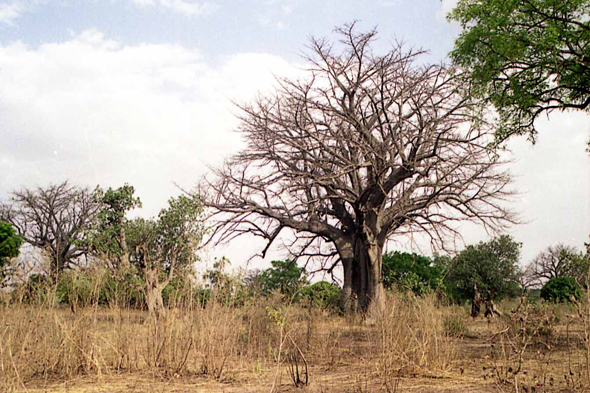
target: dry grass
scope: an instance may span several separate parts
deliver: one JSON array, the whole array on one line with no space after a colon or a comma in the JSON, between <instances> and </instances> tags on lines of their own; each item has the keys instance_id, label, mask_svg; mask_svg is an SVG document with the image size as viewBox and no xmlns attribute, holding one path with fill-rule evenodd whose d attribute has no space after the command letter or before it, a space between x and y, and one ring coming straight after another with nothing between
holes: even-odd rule
<instances>
[{"instance_id":1,"label":"dry grass","mask_svg":"<svg viewBox=\"0 0 590 393\"><path fill-rule=\"evenodd\" d=\"M504 305L506 317L489 321L483 319L471 320L463 308L440 305L435 297L418 298L395 295L389 297L384 313L368 321L357 315L338 316L321 310L283 304L279 298L253 300L239 306L213 300L205 304L177 304L160 320L149 318L146 312L120 307L100 307L90 304L75 310L51 307L44 303L32 305L3 303L0 312L0 391L109 391L250 392L366 392L493 391L521 392L586 391L589 386L584 321L586 302L580 308L533 306L510 314L515 305Z\"/></svg>"},{"instance_id":2,"label":"dry grass","mask_svg":"<svg viewBox=\"0 0 590 393\"><path fill-rule=\"evenodd\" d=\"M446 333L444 328L445 314L448 310L439 308L434 294L420 299L416 298L411 295L411 299L405 299L398 295L390 295L387 304L383 317L379 320L378 327L380 334L382 357L382 368L386 374L403 374L408 372L429 375L439 375L450 370L456 355L456 340L450 335Z\"/></svg>"}]
</instances>

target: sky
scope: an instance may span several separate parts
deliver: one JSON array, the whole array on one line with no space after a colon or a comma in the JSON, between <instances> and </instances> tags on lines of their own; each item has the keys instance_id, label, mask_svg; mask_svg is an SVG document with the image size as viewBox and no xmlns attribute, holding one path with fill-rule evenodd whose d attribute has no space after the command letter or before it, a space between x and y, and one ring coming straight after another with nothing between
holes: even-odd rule
<instances>
[{"instance_id":1,"label":"sky","mask_svg":"<svg viewBox=\"0 0 590 393\"><path fill-rule=\"evenodd\" d=\"M377 0L361 2L350 0L210 0L0 0L0 200L8 200L11 191L67 181L84 186L118 187L127 182L134 185L144 207L134 215L155 216L170 197L194 186L203 175L241 148L235 102L246 102L271 90L277 76L296 78L306 66L304 57L310 37L334 38L333 28L356 20L360 30L377 29L380 38L374 49L385 52L393 41L403 41L407 47L428 49L424 62L444 62L461 28L444 17L455 5L454 0ZM584 112L555 113L538 121L539 137L534 146L524 138L511 140L507 147L512 151L510 168L518 194L510 208L519 213L523 223L508 230L522 244L522 264L526 264L550 245L562 243L582 249L590 234L589 212L590 156L585 150L589 135L589 116ZM241 266L264 246L248 238L222 248L208 250L205 259L226 254L235 266ZM461 230L467 244L490 239L483 229L468 225ZM429 253L425 246L418 248L401 238L395 247ZM250 261L256 267L268 267L271 258L279 256L278 250L267 259Z\"/></svg>"}]
</instances>

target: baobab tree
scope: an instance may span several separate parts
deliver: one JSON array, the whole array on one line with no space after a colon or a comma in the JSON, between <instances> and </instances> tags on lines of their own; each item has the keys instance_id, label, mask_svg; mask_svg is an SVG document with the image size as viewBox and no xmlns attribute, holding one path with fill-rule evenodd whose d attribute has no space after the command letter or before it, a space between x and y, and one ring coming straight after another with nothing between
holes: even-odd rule
<instances>
[{"instance_id":1,"label":"baobab tree","mask_svg":"<svg viewBox=\"0 0 590 393\"><path fill-rule=\"evenodd\" d=\"M531 261L526 270L527 278L535 285L539 287L549 280L561 277L573 277L581 287L586 283L588 270L588 259L574 247L562 244L558 244L554 246L549 246L546 250L541 252Z\"/></svg>"},{"instance_id":2,"label":"baobab tree","mask_svg":"<svg viewBox=\"0 0 590 393\"><path fill-rule=\"evenodd\" d=\"M200 183L198 193L211 213L211 241L224 242L245 234L260 236L267 241L263 256L270 245L287 230L297 239L298 254L327 256L325 269L330 270L341 263L344 272L342 307L366 310L372 305L381 305L384 298L382 279L382 253L385 243L395 235L419 231L427 232L435 245L444 245L450 236L457 234L457 221L476 221L496 231L514 218L503 206L509 195L509 175L500 168L502 162L488 146L493 137L492 126L485 121L481 108L468 100L455 74L443 65L422 65L416 61L423 51L405 50L400 43L383 55L376 54L372 47L377 32L356 33L353 23L336 30L340 41L332 43L325 39L312 39L308 71L301 80L280 79L275 92L260 96L253 103L241 105L239 130L248 145Z\"/></svg>"},{"instance_id":3,"label":"baobab tree","mask_svg":"<svg viewBox=\"0 0 590 393\"><path fill-rule=\"evenodd\" d=\"M38 187L34 189L25 188L13 192L11 201L0 205L0 218L10 223L27 243L45 252L50 262L50 274L53 279L57 279L62 272L76 264L80 258L88 254L90 250L86 241L86 235L89 231L99 209L99 205L95 200L94 191L84 187L71 185L66 181L56 185L50 185L46 188Z\"/></svg>"}]
</instances>

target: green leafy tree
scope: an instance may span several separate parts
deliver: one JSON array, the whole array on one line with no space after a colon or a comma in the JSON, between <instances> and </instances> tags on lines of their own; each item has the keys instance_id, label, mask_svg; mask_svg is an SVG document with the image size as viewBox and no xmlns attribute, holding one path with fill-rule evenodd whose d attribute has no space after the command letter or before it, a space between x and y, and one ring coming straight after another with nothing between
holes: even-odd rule
<instances>
[{"instance_id":1,"label":"green leafy tree","mask_svg":"<svg viewBox=\"0 0 590 393\"><path fill-rule=\"evenodd\" d=\"M542 113L557 109L587 109L590 103L590 0L459 0L457 6L449 15L449 19L458 21L464 29L456 41L451 56L454 62L465 69L472 84L472 94L484 98L496 107L500 115L500 126L497 132L497 139L502 140L514 134L527 134L533 139L536 133L534 121Z\"/></svg>"},{"instance_id":2,"label":"green leafy tree","mask_svg":"<svg viewBox=\"0 0 590 393\"><path fill-rule=\"evenodd\" d=\"M90 235L90 241L95 252L102 256L106 256L107 261L114 263L114 267L125 266L129 265L129 251L127 243L125 228L126 218L127 213L134 208L141 207L141 202L139 198L134 196L135 192L134 187L128 184L124 185L116 189L109 188L106 192L98 187L95 193L95 201L101 205L97 215L94 228Z\"/></svg>"},{"instance_id":3,"label":"green leafy tree","mask_svg":"<svg viewBox=\"0 0 590 393\"><path fill-rule=\"evenodd\" d=\"M460 302L473 298L475 282L483 297L491 300L497 296L512 296L519 293L518 278L519 270L518 266L521 244L514 241L510 235L503 235L488 242L481 242L476 245L469 245L454 258L446 261L448 271L445 278L445 285L451 298Z\"/></svg>"},{"instance_id":4,"label":"green leafy tree","mask_svg":"<svg viewBox=\"0 0 590 393\"><path fill-rule=\"evenodd\" d=\"M404 289L410 290L419 295L437 288L442 285L442 277L443 267L439 265L434 265L433 261L431 258L413 253L395 251L383 254L383 282L386 288L391 288L395 286Z\"/></svg>"},{"instance_id":5,"label":"green leafy tree","mask_svg":"<svg viewBox=\"0 0 590 393\"><path fill-rule=\"evenodd\" d=\"M10 259L17 257L20 251L20 248L24 241L23 237L19 235L12 225L4 221L0 221L0 283L3 281L7 274Z\"/></svg>"},{"instance_id":6,"label":"green leafy tree","mask_svg":"<svg viewBox=\"0 0 590 393\"><path fill-rule=\"evenodd\" d=\"M257 277L260 287L261 292L266 295L276 291L288 296L293 296L304 286L308 284L307 275L303 267L298 267L295 261L286 260L286 261L275 260L271 262L272 267L265 270Z\"/></svg>"},{"instance_id":7,"label":"green leafy tree","mask_svg":"<svg viewBox=\"0 0 590 393\"><path fill-rule=\"evenodd\" d=\"M542 288L540 293L540 297L548 301L559 302L569 302L574 299L579 300L582 298L582 292L572 277L557 277L549 280Z\"/></svg>"},{"instance_id":8,"label":"green leafy tree","mask_svg":"<svg viewBox=\"0 0 590 393\"><path fill-rule=\"evenodd\" d=\"M161 210L157 219L149 219L137 218L127 223L125 228L128 245L130 252L130 262L137 267L145 282L146 300L150 313L158 317L165 312L162 294L163 290L179 271L192 268L197 259L196 250L201 241L204 231L202 216L203 209L201 201L195 197L180 196L169 200L169 208Z\"/></svg>"}]
</instances>

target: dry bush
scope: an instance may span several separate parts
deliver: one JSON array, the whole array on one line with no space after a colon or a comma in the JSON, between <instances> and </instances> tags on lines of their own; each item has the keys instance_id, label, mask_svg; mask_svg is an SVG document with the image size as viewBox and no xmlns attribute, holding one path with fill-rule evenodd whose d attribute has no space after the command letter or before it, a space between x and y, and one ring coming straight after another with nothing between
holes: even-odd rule
<instances>
[{"instance_id":1,"label":"dry bush","mask_svg":"<svg viewBox=\"0 0 590 393\"><path fill-rule=\"evenodd\" d=\"M444 372L449 370L456 355L456 339L444 332L444 311L438 308L435 295L429 295L421 298L413 295L389 294L383 315L379 318L377 323L379 334L382 358L381 369L385 377L398 374L406 370L415 373L431 374Z\"/></svg>"},{"instance_id":2,"label":"dry bush","mask_svg":"<svg viewBox=\"0 0 590 393\"><path fill-rule=\"evenodd\" d=\"M9 387L16 382L21 385L33 378L70 378L79 374L93 373L99 375L109 368L104 354L104 350L93 312L85 312L78 315L56 310L28 307L3 309L0 323L4 328L0 334L0 388Z\"/></svg>"},{"instance_id":3,"label":"dry bush","mask_svg":"<svg viewBox=\"0 0 590 393\"><path fill-rule=\"evenodd\" d=\"M272 357L272 349L276 344L278 340L273 322L268 316L268 307L278 307L281 303L276 299L259 299L256 301L250 302L238 311L241 317L242 331L239 340L239 353L241 357L258 361L269 361Z\"/></svg>"},{"instance_id":4,"label":"dry bush","mask_svg":"<svg viewBox=\"0 0 590 393\"><path fill-rule=\"evenodd\" d=\"M490 366L484 366L484 379L492 380L499 391L508 392L530 391L543 392L566 391L590 391L590 380L587 373L588 367L587 355L589 346L586 334L586 324L583 313L588 312L586 301L577 303L577 307L571 304L557 303L543 303L530 304L525 301L517 306L504 307L509 310L502 318L488 320L488 334Z\"/></svg>"},{"instance_id":5,"label":"dry bush","mask_svg":"<svg viewBox=\"0 0 590 393\"><path fill-rule=\"evenodd\" d=\"M578 302L573 298L576 309L577 319L570 316L567 321L567 328L566 332L568 344L568 362L569 374L568 385L573 387L580 391L590 391L590 289L585 289L582 297ZM585 282L590 282L590 271L589 276ZM580 342L584 345L575 345ZM579 350L571 350L572 347Z\"/></svg>"},{"instance_id":6,"label":"dry bush","mask_svg":"<svg viewBox=\"0 0 590 393\"><path fill-rule=\"evenodd\" d=\"M290 304L279 297L235 301L213 293L207 299L197 296L177 297L163 318L151 318L146 312L118 302L108 305L99 305L97 295L92 295L93 302L81 302L74 308L56 307L54 301L35 301L28 304L4 302L0 311L0 391L14 391L28 386L32 382L69 381L81 375L99 376L111 373L137 372L165 378L181 375L203 375L211 379L226 380L241 371L268 370L267 378L273 378L275 386L281 386L280 376L291 375L296 386L317 382L313 371L307 374L307 366L328 372L333 368L363 364L366 378L392 390L406 372L425 374L439 373L448 369L455 355L455 339L444 332L445 310L438 308L434 297L419 298L390 295L384 314L372 325L357 315L335 315L323 310ZM43 295L46 300L51 291L44 291ZM375 362L366 359L381 359Z\"/></svg>"},{"instance_id":7,"label":"dry bush","mask_svg":"<svg viewBox=\"0 0 590 393\"><path fill-rule=\"evenodd\" d=\"M195 352L200 369L203 374L212 376L217 379L221 378L224 371L228 366L228 361L237 354L237 348L242 329L241 322L236 309L215 302L211 302L203 309L197 310L193 317L196 321L196 325L197 333L195 338L197 342Z\"/></svg>"}]
</instances>

